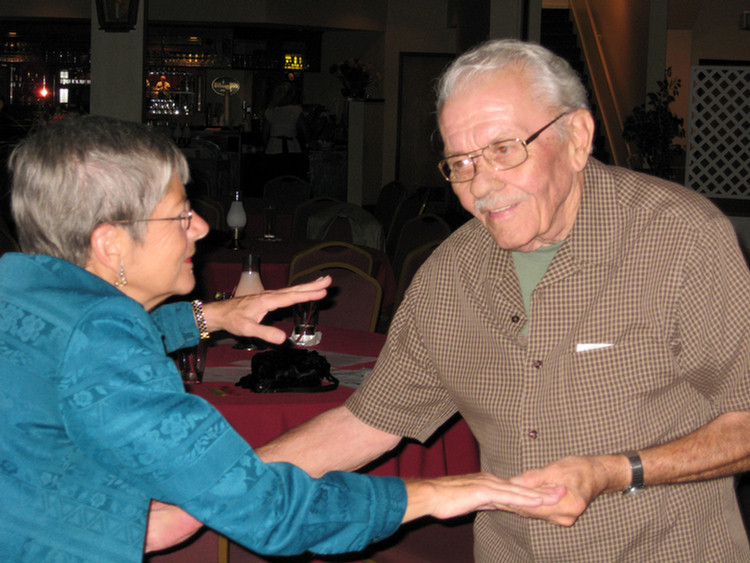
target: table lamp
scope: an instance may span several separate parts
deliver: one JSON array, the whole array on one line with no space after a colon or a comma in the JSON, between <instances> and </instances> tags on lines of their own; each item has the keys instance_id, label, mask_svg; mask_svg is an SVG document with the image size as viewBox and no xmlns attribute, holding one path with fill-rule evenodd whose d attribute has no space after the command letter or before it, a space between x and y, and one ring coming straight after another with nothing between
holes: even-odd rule
<instances>
[{"instance_id":1,"label":"table lamp","mask_svg":"<svg viewBox=\"0 0 750 563\"><path fill-rule=\"evenodd\" d=\"M227 225L234 230L232 249L237 250L241 248L239 241L239 236L240 232L245 226L247 222L247 217L241 197L241 192L235 192L235 197L230 206L227 216Z\"/></svg>"}]
</instances>

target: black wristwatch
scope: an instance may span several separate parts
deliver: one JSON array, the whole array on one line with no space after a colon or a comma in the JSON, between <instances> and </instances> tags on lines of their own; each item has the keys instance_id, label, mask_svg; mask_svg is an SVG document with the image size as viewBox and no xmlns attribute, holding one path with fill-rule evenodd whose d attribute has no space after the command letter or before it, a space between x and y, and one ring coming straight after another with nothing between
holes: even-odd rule
<instances>
[{"instance_id":1,"label":"black wristwatch","mask_svg":"<svg viewBox=\"0 0 750 563\"><path fill-rule=\"evenodd\" d=\"M636 494L644 488L644 474L642 461L638 452L636 451L630 451L623 454L629 459L632 474L630 486L626 488L623 492L624 495L628 496Z\"/></svg>"}]
</instances>

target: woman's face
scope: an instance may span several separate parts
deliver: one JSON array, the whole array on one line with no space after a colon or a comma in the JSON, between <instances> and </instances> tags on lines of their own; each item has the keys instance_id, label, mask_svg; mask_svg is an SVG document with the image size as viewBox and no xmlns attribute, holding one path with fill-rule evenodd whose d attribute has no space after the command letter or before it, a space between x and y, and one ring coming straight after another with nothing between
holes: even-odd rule
<instances>
[{"instance_id":1,"label":"woman's face","mask_svg":"<svg viewBox=\"0 0 750 563\"><path fill-rule=\"evenodd\" d=\"M186 231L181 220L170 220L148 221L145 236L142 242L133 242L129 254L123 262L127 284L121 288L125 293L140 303L149 311L166 298L176 294L187 294L194 288L195 282L193 271L192 257L195 251L195 242L205 236L209 230L207 223L194 212L189 227ZM177 217L190 210L183 183L175 174L170 181L167 194L157 205L149 219L163 219Z\"/></svg>"}]
</instances>

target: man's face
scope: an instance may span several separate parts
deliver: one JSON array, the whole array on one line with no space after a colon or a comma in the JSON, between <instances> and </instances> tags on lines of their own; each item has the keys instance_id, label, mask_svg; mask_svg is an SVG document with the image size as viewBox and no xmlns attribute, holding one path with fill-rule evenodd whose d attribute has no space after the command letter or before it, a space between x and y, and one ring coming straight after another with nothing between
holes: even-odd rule
<instances>
[{"instance_id":1,"label":"man's face","mask_svg":"<svg viewBox=\"0 0 750 563\"><path fill-rule=\"evenodd\" d=\"M502 249L529 251L561 241L567 236L575 220L580 200L583 160L571 140L562 140L555 129L557 125L565 127L572 116L565 116L554 126L546 130L528 146L528 159L522 164L509 170L497 171L481 156L474 158L476 173L471 181L452 184L453 188L463 207L481 221ZM474 152L497 140L518 138L524 140L557 116L532 99L526 76L515 69L505 69L479 79L470 85L461 85L453 97L445 102L439 115L439 124L447 156Z\"/></svg>"}]
</instances>

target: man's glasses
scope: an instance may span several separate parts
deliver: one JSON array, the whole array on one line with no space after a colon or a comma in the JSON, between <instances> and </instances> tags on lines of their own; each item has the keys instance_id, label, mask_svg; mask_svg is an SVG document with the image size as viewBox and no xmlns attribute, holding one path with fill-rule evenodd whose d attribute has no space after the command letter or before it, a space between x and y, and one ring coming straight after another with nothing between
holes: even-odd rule
<instances>
[{"instance_id":1,"label":"man's glasses","mask_svg":"<svg viewBox=\"0 0 750 563\"><path fill-rule=\"evenodd\" d=\"M175 217L165 218L154 218L135 220L115 221L116 224L131 224L139 222L164 221L181 221L181 226L185 231L189 230L193 214L193 210L188 210L183 212L179 215Z\"/></svg>"},{"instance_id":2,"label":"man's glasses","mask_svg":"<svg viewBox=\"0 0 750 563\"><path fill-rule=\"evenodd\" d=\"M439 171L447 181L455 183L467 182L473 179L476 173L476 159L481 155L494 169L499 171L514 168L524 163L528 157L527 147L546 130L569 112L561 114L524 140L518 139L507 139L494 141L485 147L472 153L457 155L441 160L438 164Z\"/></svg>"}]
</instances>

